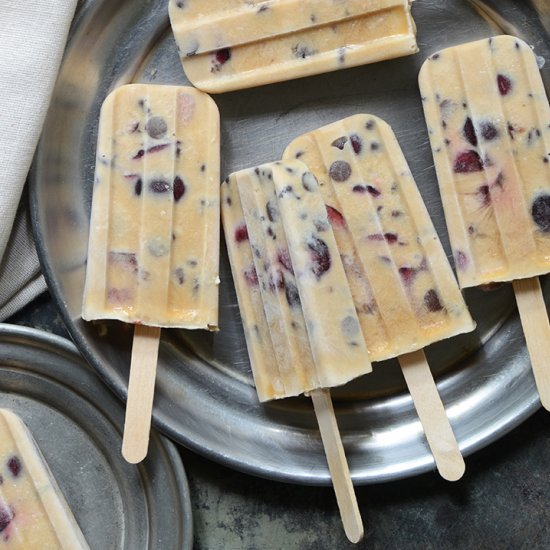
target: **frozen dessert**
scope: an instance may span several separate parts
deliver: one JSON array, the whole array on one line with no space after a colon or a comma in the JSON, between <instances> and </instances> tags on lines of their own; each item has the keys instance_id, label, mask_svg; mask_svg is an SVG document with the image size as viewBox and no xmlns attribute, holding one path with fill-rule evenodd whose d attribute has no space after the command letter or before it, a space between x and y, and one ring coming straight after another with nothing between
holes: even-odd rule
<instances>
[{"instance_id":1,"label":"frozen dessert","mask_svg":"<svg viewBox=\"0 0 550 550\"><path fill-rule=\"evenodd\" d=\"M420 349L436 341L473 330L474 326L443 249L398 143L390 127L379 118L366 114L359 114L331 124L295 139L285 150L284 159L301 159L319 180L321 192L335 236L372 361L378 361Z\"/></svg>"},{"instance_id":2,"label":"frozen dessert","mask_svg":"<svg viewBox=\"0 0 550 550\"><path fill-rule=\"evenodd\" d=\"M371 360L376 361L398 356L402 371L440 474L449 481L459 479L463 474L465 466L422 348L436 341L469 331L475 328L440 242L393 131L384 121L372 115L360 114L333 123L297 138L288 146L284 154L284 159L301 159L317 178L351 290Z\"/></svg>"},{"instance_id":3,"label":"frozen dessert","mask_svg":"<svg viewBox=\"0 0 550 550\"><path fill-rule=\"evenodd\" d=\"M411 54L418 51L409 0L379 0L368 2L360 0L307 0L299 2L294 0L212 0L205 2L198 0L170 0L169 7L170 20L186 76L197 88L212 93L223 92L327 72Z\"/></svg>"},{"instance_id":4,"label":"frozen dessert","mask_svg":"<svg viewBox=\"0 0 550 550\"><path fill-rule=\"evenodd\" d=\"M253 373L259 398L263 401L302 394L311 395L346 535L353 543L363 537L363 526L330 395L330 387L341 385L356 377L371 371L368 353L338 250L316 179L300 160L266 164L231 174L222 185L222 211L224 231Z\"/></svg>"},{"instance_id":5,"label":"frozen dessert","mask_svg":"<svg viewBox=\"0 0 550 550\"><path fill-rule=\"evenodd\" d=\"M316 179L300 161L267 164L232 174L222 185L222 211L226 240L253 371L260 399L265 400L296 395L315 389L340 385L371 370L368 354L341 260Z\"/></svg>"},{"instance_id":6,"label":"frozen dessert","mask_svg":"<svg viewBox=\"0 0 550 550\"><path fill-rule=\"evenodd\" d=\"M207 95L189 87L161 86L134 84L118 88L107 97L101 108L83 311L83 319L117 319L125 322L164 327L216 329L218 320L219 212L219 116L215 104Z\"/></svg>"},{"instance_id":7,"label":"frozen dessert","mask_svg":"<svg viewBox=\"0 0 550 550\"><path fill-rule=\"evenodd\" d=\"M459 282L463 288L500 281L507 281L548 273L550 265L550 109L534 53L526 43L512 36L497 36L491 38L450 48L434 54L427 59L420 72L419 82L441 194Z\"/></svg>"},{"instance_id":8,"label":"frozen dessert","mask_svg":"<svg viewBox=\"0 0 550 550\"><path fill-rule=\"evenodd\" d=\"M89 547L68 505L31 434L21 419L10 410L0 408L0 547L12 550L52 549L75 550L83 550Z\"/></svg>"},{"instance_id":9,"label":"frozen dessert","mask_svg":"<svg viewBox=\"0 0 550 550\"><path fill-rule=\"evenodd\" d=\"M550 328L538 276L550 271L550 108L534 52L524 41L512 36L497 36L445 49L430 56L423 65L419 77L420 90L458 278L462 288L512 280L537 386L543 405L550 410L550 370L547 363Z\"/></svg>"},{"instance_id":10,"label":"frozen dessert","mask_svg":"<svg viewBox=\"0 0 550 550\"><path fill-rule=\"evenodd\" d=\"M100 116L87 264L82 316L85 320L114 319L135 324L122 455L130 462L140 462L147 452L157 358L161 327L218 330L219 242L219 162L219 115L215 103L203 92L187 87L134 84L117 88L104 101Z\"/></svg>"}]
</instances>

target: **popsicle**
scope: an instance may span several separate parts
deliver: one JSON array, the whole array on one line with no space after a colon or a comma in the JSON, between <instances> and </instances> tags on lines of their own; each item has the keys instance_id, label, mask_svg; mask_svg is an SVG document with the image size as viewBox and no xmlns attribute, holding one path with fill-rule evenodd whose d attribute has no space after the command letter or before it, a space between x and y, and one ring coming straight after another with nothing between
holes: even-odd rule
<instances>
[{"instance_id":1,"label":"popsicle","mask_svg":"<svg viewBox=\"0 0 550 550\"><path fill-rule=\"evenodd\" d=\"M31 434L21 419L10 410L0 408L0 546L12 550L26 550L52 548L69 550L88 549L88 545L68 505Z\"/></svg>"},{"instance_id":2,"label":"popsicle","mask_svg":"<svg viewBox=\"0 0 550 550\"><path fill-rule=\"evenodd\" d=\"M307 393L313 400L345 529L350 540L357 541L362 537L363 529L328 389L371 371L368 353L346 277L316 179L300 161L266 164L232 174L222 185L222 216L229 256L254 377L259 397L263 401Z\"/></svg>"},{"instance_id":3,"label":"popsicle","mask_svg":"<svg viewBox=\"0 0 550 550\"><path fill-rule=\"evenodd\" d=\"M223 0L169 0L169 16L184 70L188 78L197 88L212 93L216 93L262 85L408 55L417 52L416 33L409 0L378 0L367 2L360 0Z\"/></svg>"},{"instance_id":4,"label":"popsicle","mask_svg":"<svg viewBox=\"0 0 550 550\"><path fill-rule=\"evenodd\" d=\"M336 239L371 359L377 361L398 356L403 372L440 473L448 479L458 479L464 471L464 464L422 349L433 342L469 331L475 328L433 225L393 132L385 122L372 115L358 114L318 129L297 138L285 150L283 159L301 159L319 180L321 192Z\"/></svg>"},{"instance_id":5,"label":"popsicle","mask_svg":"<svg viewBox=\"0 0 550 550\"><path fill-rule=\"evenodd\" d=\"M86 278L82 316L85 320L114 319L135 324L123 450L126 459L136 463L145 456L147 449L160 327L216 330L218 322L219 209L219 116L215 104L206 94L188 87L133 84L117 88L105 99L100 116Z\"/></svg>"},{"instance_id":6,"label":"popsicle","mask_svg":"<svg viewBox=\"0 0 550 550\"><path fill-rule=\"evenodd\" d=\"M550 109L534 52L526 43L512 36L498 36L446 49L430 56L422 66L419 82L435 165L459 282L462 288L512 280L539 394L544 407L550 410L550 369L547 364L550 348L550 328L538 276L550 271Z\"/></svg>"}]
</instances>

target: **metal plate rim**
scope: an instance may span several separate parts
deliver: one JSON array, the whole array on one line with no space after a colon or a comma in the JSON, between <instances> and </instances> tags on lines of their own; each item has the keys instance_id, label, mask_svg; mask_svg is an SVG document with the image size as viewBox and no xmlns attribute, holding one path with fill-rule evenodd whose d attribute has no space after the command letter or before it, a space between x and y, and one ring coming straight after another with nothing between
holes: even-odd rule
<instances>
[{"instance_id":1,"label":"metal plate rim","mask_svg":"<svg viewBox=\"0 0 550 550\"><path fill-rule=\"evenodd\" d=\"M57 356L62 355L75 366L85 370L95 378L96 370L90 368L73 342L55 334L31 327L6 323L0 323L0 343L10 342L18 346L24 346L29 343L38 350L37 353L50 353ZM190 550L193 546L193 518L189 484L186 472L176 446L173 442L159 434L155 434L151 441L151 445L156 444L160 450L166 457L171 469L171 473L178 489L174 493L179 501L172 503L182 512L181 525L183 536L183 548ZM96 401L88 396L90 401L99 412ZM150 502L150 509L155 510L154 502ZM138 465L137 468L149 468L144 465ZM148 502L153 497L149 496L145 498ZM4 360L0 352L0 363ZM104 386L105 392L110 390Z\"/></svg>"}]
</instances>

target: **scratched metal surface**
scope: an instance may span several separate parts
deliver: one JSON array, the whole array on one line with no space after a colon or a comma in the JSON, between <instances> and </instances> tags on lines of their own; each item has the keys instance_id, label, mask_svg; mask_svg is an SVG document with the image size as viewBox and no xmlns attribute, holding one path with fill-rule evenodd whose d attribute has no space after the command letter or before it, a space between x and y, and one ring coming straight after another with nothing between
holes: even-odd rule
<instances>
[{"instance_id":1,"label":"scratched metal surface","mask_svg":"<svg viewBox=\"0 0 550 550\"><path fill-rule=\"evenodd\" d=\"M165 0L81 1L35 163L30 191L35 231L46 278L75 342L106 383L123 400L126 395L132 328L119 323L85 323L80 319L99 108L106 94L117 85L129 82L187 84L169 25ZM501 33L512 33L524 38L547 63L542 70L544 81L550 85L550 9L545 1L416 1L413 6L421 53L409 57L289 82L215 96L222 119L222 174L279 157L287 144L301 133L358 112L370 112L387 120L394 128L448 254L449 246L417 85L417 73L425 57L446 46ZM240 470L265 477L306 484L329 484L330 479L311 405L307 398L296 398L260 405L255 394L226 253L222 244L220 331L217 335L173 330L163 330L154 411L154 425L179 443ZM476 332L430 346L427 355L462 451L468 454L492 442L540 407L510 286L505 285L490 293L473 289L464 294L478 325ZM396 360L375 365L374 373L333 391L333 399L353 479L359 485L414 475L435 467Z\"/></svg>"}]
</instances>

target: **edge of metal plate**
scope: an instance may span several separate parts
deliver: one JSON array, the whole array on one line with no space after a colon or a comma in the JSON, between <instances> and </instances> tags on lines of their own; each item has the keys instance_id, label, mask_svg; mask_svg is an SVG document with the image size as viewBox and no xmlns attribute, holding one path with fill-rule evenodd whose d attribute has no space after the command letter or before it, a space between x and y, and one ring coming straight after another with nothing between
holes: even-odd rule
<instances>
[{"instance_id":1,"label":"edge of metal plate","mask_svg":"<svg viewBox=\"0 0 550 550\"><path fill-rule=\"evenodd\" d=\"M82 358L74 344L58 336L31 328L0 323L0 402L2 406L12 408L27 423L70 505L91 548L158 549L191 549L193 545L193 519L187 477L177 449L168 439L153 433L147 459L137 466L126 464L120 453L124 410L120 402L112 395Z\"/></svg>"},{"instance_id":2,"label":"edge of metal plate","mask_svg":"<svg viewBox=\"0 0 550 550\"><path fill-rule=\"evenodd\" d=\"M166 0L83 1L76 18L37 154L31 179L31 201L34 230L46 279L70 332L81 352L120 399L126 399L132 328L116 323L85 323L80 319L99 108L105 95L115 86L132 81L187 85L169 27ZM412 7L418 26L419 55L255 89L215 96L222 120L222 175L246 166L273 160L296 135L364 109L386 119L394 128L450 259L444 220L415 79L423 58L448 44L512 31L528 41L542 57L550 61L548 9L539 3L462 1L433 2L417 0ZM215 335L163 330L154 407L154 425L174 440L210 458L247 473L288 482L308 484L330 484L330 478L310 402L305 397L259 404L253 385L226 253L222 242L220 316L221 333ZM476 332L430 346L426 352L462 452L466 455L488 444L519 424L540 407L511 290L507 284L492 293L469 289L464 295L479 326ZM382 482L433 470L434 463L396 361L375 364L374 373L331 392L353 480L359 484ZM542 70L545 82L550 82L550 62Z\"/></svg>"}]
</instances>

